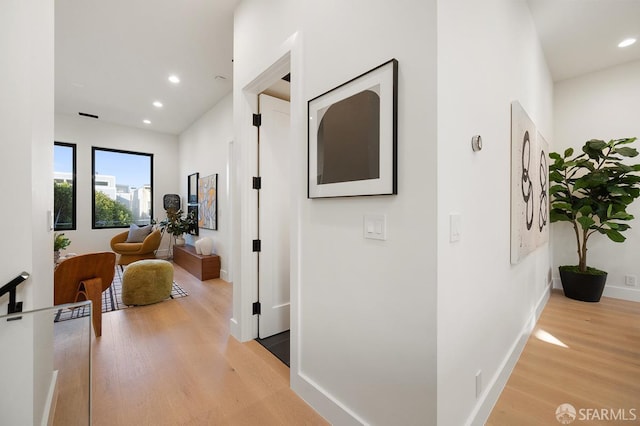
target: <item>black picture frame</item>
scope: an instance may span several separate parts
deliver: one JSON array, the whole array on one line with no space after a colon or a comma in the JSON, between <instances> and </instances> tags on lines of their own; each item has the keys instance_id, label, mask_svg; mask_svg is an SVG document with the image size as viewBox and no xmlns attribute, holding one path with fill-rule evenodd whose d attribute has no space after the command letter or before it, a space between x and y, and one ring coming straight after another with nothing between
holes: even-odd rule
<instances>
[{"instance_id":1,"label":"black picture frame","mask_svg":"<svg viewBox=\"0 0 640 426\"><path fill-rule=\"evenodd\" d=\"M198 185L199 173L198 172L188 175L187 180L187 204L191 205L198 203Z\"/></svg>"},{"instance_id":2,"label":"black picture frame","mask_svg":"<svg viewBox=\"0 0 640 426\"><path fill-rule=\"evenodd\" d=\"M344 197L370 195L397 195L397 125L398 103L398 60L392 59L367 72L308 101L308 198Z\"/></svg>"}]
</instances>

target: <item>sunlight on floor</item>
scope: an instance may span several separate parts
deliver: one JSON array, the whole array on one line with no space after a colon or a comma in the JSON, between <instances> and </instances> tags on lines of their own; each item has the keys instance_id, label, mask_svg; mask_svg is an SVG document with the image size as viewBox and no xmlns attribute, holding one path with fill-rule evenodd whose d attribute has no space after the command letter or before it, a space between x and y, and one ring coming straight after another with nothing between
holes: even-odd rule
<instances>
[{"instance_id":1,"label":"sunlight on floor","mask_svg":"<svg viewBox=\"0 0 640 426\"><path fill-rule=\"evenodd\" d=\"M548 343L565 348L569 348L568 346L554 336L542 329L539 329L535 331L534 336L540 340L545 342Z\"/></svg>"}]
</instances>

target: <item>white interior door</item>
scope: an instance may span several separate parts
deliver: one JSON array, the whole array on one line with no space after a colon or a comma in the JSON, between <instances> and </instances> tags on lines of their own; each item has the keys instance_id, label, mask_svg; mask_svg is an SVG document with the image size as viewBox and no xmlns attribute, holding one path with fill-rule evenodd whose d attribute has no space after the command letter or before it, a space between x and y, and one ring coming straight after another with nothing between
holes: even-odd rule
<instances>
[{"instance_id":1,"label":"white interior door","mask_svg":"<svg viewBox=\"0 0 640 426\"><path fill-rule=\"evenodd\" d=\"M259 105L261 120L259 143L259 168L261 180L261 188L259 192L259 237L261 241L261 250L259 254L259 298L261 305L261 313L259 319L259 337L264 338L288 330L290 326L290 253L289 230L290 192L289 188L290 156L290 103L267 95L259 94Z\"/></svg>"}]
</instances>

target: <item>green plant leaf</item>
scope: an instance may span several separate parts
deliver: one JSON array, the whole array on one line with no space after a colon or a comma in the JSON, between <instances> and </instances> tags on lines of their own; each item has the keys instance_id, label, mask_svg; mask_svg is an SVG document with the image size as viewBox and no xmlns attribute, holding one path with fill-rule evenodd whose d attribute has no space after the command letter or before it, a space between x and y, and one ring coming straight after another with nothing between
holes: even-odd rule
<instances>
[{"instance_id":1,"label":"green plant leaf","mask_svg":"<svg viewBox=\"0 0 640 426\"><path fill-rule=\"evenodd\" d=\"M560 210L552 209L549 216L550 220L552 223L562 221L567 221L571 222L573 221L571 217L567 214L567 212Z\"/></svg>"},{"instance_id":2,"label":"green plant leaf","mask_svg":"<svg viewBox=\"0 0 640 426\"><path fill-rule=\"evenodd\" d=\"M621 155L625 157L634 157L638 155L638 151L634 148L628 147L622 147L618 148L614 148L614 152Z\"/></svg>"},{"instance_id":3,"label":"green plant leaf","mask_svg":"<svg viewBox=\"0 0 640 426\"><path fill-rule=\"evenodd\" d=\"M550 172L549 177L551 181L556 183L560 183L564 181L564 179L563 175L559 172L554 170L555 171Z\"/></svg>"},{"instance_id":4,"label":"green plant leaf","mask_svg":"<svg viewBox=\"0 0 640 426\"><path fill-rule=\"evenodd\" d=\"M581 215L586 216L593 214L593 210L590 205L585 205L578 210Z\"/></svg>"},{"instance_id":5,"label":"green plant leaf","mask_svg":"<svg viewBox=\"0 0 640 426\"><path fill-rule=\"evenodd\" d=\"M635 217L633 215L629 214L624 211L620 211L618 212L613 214L609 216L609 219L620 220L631 220Z\"/></svg>"},{"instance_id":6,"label":"green plant leaf","mask_svg":"<svg viewBox=\"0 0 640 426\"><path fill-rule=\"evenodd\" d=\"M617 230L620 232L626 231L627 230L631 228L630 225L626 224L619 223L618 226Z\"/></svg>"},{"instance_id":7,"label":"green plant leaf","mask_svg":"<svg viewBox=\"0 0 640 426\"><path fill-rule=\"evenodd\" d=\"M553 185L549 190L549 194L553 196L554 201L557 200L564 201L568 201L569 199L567 189L560 185Z\"/></svg>"},{"instance_id":8,"label":"green plant leaf","mask_svg":"<svg viewBox=\"0 0 640 426\"><path fill-rule=\"evenodd\" d=\"M608 186L607 189L610 195L629 195L626 189L622 187L616 186Z\"/></svg>"},{"instance_id":9,"label":"green plant leaf","mask_svg":"<svg viewBox=\"0 0 640 426\"><path fill-rule=\"evenodd\" d=\"M574 166L582 168L586 168L590 171L592 172L596 170L596 169L591 160L587 159L588 158L584 158L573 162L572 166Z\"/></svg>"},{"instance_id":10,"label":"green plant leaf","mask_svg":"<svg viewBox=\"0 0 640 426\"><path fill-rule=\"evenodd\" d=\"M553 204L553 208L556 209L567 211L571 212L573 210L573 206L570 203L566 202L554 202Z\"/></svg>"},{"instance_id":11,"label":"green plant leaf","mask_svg":"<svg viewBox=\"0 0 640 426\"><path fill-rule=\"evenodd\" d=\"M616 167L615 169L624 173L629 173L633 171L633 168L630 166L620 162L616 162L614 163Z\"/></svg>"},{"instance_id":12,"label":"green plant leaf","mask_svg":"<svg viewBox=\"0 0 640 426\"><path fill-rule=\"evenodd\" d=\"M634 199L638 198L640 195L640 188L634 187L629 187L631 188L627 188L627 194L633 198Z\"/></svg>"},{"instance_id":13,"label":"green plant leaf","mask_svg":"<svg viewBox=\"0 0 640 426\"><path fill-rule=\"evenodd\" d=\"M564 157L566 158L572 156L574 152L574 149L570 147L564 151Z\"/></svg>"},{"instance_id":14,"label":"green plant leaf","mask_svg":"<svg viewBox=\"0 0 640 426\"><path fill-rule=\"evenodd\" d=\"M602 155L602 150L607 147L607 143L602 140L593 139L586 142L582 149L584 153L585 153L591 158L597 158Z\"/></svg>"},{"instance_id":15,"label":"green plant leaf","mask_svg":"<svg viewBox=\"0 0 640 426\"><path fill-rule=\"evenodd\" d=\"M637 138L635 137L631 138L625 138L616 140L616 145L621 145L633 143Z\"/></svg>"},{"instance_id":16,"label":"green plant leaf","mask_svg":"<svg viewBox=\"0 0 640 426\"><path fill-rule=\"evenodd\" d=\"M587 230L591 228L596 223L591 217L587 216L581 216L576 219L576 220L581 226L583 230Z\"/></svg>"},{"instance_id":17,"label":"green plant leaf","mask_svg":"<svg viewBox=\"0 0 640 426\"><path fill-rule=\"evenodd\" d=\"M548 157L554 160L560 160L562 158L558 153L554 152L550 152Z\"/></svg>"},{"instance_id":18,"label":"green plant leaf","mask_svg":"<svg viewBox=\"0 0 640 426\"><path fill-rule=\"evenodd\" d=\"M621 233L616 230L612 229L609 229L605 230L606 235L613 241L616 242L622 242L626 240L626 239Z\"/></svg>"},{"instance_id":19,"label":"green plant leaf","mask_svg":"<svg viewBox=\"0 0 640 426\"><path fill-rule=\"evenodd\" d=\"M591 188L606 184L609 181L608 176L604 173L596 171L592 173L587 174L576 180L574 184L574 189Z\"/></svg>"}]
</instances>

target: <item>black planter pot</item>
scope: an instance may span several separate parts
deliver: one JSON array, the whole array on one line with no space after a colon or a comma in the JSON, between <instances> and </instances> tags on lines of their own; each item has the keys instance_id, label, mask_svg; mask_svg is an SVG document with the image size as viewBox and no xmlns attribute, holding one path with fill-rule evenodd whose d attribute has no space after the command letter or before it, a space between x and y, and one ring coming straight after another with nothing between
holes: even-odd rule
<instances>
[{"instance_id":1,"label":"black planter pot","mask_svg":"<svg viewBox=\"0 0 640 426\"><path fill-rule=\"evenodd\" d=\"M564 269L560 266L559 270L564 293L566 297L576 300L588 302L599 302L605 287L607 276L606 272L602 275L587 274Z\"/></svg>"}]
</instances>

